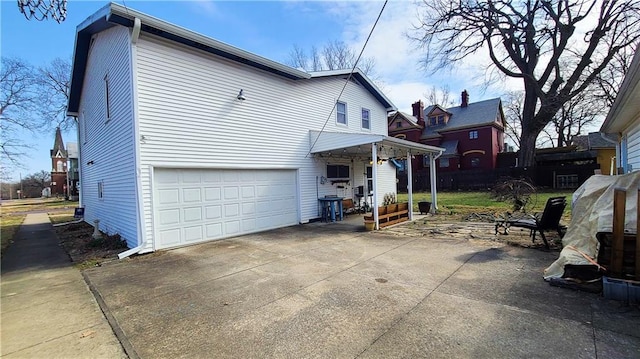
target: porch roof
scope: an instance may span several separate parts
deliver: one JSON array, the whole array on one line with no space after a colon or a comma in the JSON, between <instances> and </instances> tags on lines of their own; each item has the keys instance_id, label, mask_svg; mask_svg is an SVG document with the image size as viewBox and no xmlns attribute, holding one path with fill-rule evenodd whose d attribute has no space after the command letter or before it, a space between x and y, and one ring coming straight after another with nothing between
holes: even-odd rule
<instances>
[{"instance_id":1,"label":"porch roof","mask_svg":"<svg viewBox=\"0 0 640 359\"><path fill-rule=\"evenodd\" d=\"M404 158L409 150L412 155L418 155L441 154L446 150L443 148L427 145L378 134L349 133L335 132L322 132L310 130L310 154L330 153L339 156L357 157L359 155L366 157L370 156L371 152L371 146L376 144L383 148L379 156Z\"/></svg>"}]
</instances>

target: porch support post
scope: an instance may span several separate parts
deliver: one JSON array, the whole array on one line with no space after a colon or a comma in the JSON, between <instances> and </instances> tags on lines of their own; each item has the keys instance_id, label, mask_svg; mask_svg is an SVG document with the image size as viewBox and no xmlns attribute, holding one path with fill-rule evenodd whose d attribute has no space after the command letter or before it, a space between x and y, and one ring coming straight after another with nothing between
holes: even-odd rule
<instances>
[{"instance_id":1,"label":"porch support post","mask_svg":"<svg viewBox=\"0 0 640 359\"><path fill-rule=\"evenodd\" d=\"M409 149L407 152L407 158L406 162L407 170L407 178L408 184L407 188L408 194L408 207L409 211L408 213L408 217L410 221L413 220L413 212L412 207L413 209L412 190L412 161L411 152Z\"/></svg>"},{"instance_id":2,"label":"porch support post","mask_svg":"<svg viewBox=\"0 0 640 359\"><path fill-rule=\"evenodd\" d=\"M373 143L371 147L372 148L371 152L372 158L372 182L373 186L372 209L373 217L375 224L375 229L378 230L379 228L379 215L378 211L377 178L377 144Z\"/></svg>"},{"instance_id":3,"label":"porch support post","mask_svg":"<svg viewBox=\"0 0 640 359\"><path fill-rule=\"evenodd\" d=\"M436 177L436 156L434 152L429 155L430 159L430 181L431 203L432 201L431 209L431 213L435 213L438 208L437 203L437 193L436 186L437 182Z\"/></svg>"}]
</instances>

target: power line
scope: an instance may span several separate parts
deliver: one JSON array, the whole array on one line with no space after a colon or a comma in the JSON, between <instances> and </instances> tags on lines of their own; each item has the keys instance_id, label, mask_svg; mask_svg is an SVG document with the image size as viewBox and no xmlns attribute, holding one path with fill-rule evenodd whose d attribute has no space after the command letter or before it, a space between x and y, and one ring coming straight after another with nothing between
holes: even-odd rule
<instances>
[{"instance_id":1,"label":"power line","mask_svg":"<svg viewBox=\"0 0 640 359\"><path fill-rule=\"evenodd\" d=\"M317 142L320 136L324 130L334 111L340 99L356 68L358 63L379 20L387 4L388 0L385 1L380 11L364 44L346 80L344 85L339 94L337 99L334 104L318 135L311 146L308 153L305 156L305 158L309 156L313 148Z\"/></svg>"}]
</instances>

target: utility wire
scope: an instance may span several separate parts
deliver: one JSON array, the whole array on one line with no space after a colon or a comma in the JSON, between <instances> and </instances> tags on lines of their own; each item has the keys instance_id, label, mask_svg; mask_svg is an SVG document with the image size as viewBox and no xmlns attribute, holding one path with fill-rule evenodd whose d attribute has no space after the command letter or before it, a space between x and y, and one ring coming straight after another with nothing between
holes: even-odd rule
<instances>
[{"instance_id":1,"label":"utility wire","mask_svg":"<svg viewBox=\"0 0 640 359\"><path fill-rule=\"evenodd\" d=\"M358 63L379 20L387 4L388 0L385 1L375 21L369 34L346 80L344 85L339 94L338 97L333 106L330 113L324 123L318 135L311 146L308 153L305 156L305 158L309 156L313 148L326 127L333 114L338 102L340 99L356 68Z\"/></svg>"}]
</instances>

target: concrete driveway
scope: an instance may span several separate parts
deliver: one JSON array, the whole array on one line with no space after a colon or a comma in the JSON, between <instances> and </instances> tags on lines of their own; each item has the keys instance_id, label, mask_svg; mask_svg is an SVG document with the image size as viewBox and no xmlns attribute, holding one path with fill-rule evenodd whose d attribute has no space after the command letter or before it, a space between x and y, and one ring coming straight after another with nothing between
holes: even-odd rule
<instances>
[{"instance_id":1,"label":"concrete driveway","mask_svg":"<svg viewBox=\"0 0 640 359\"><path fill-rule=\"evenodd\" d=\"M242 358L401 358L464 358L538 357L543 358L640 358L640 309L604 299L598 295L552 287L541 279L542 270L557 258L557 253L503 246L491 242L475 243L453 239L397 235L391 231L359 232L348 226L337 224L310 224L151 254L108 264L84 272L129 355L147 358L173 357Z\"/></svg>"}]
</instances>

